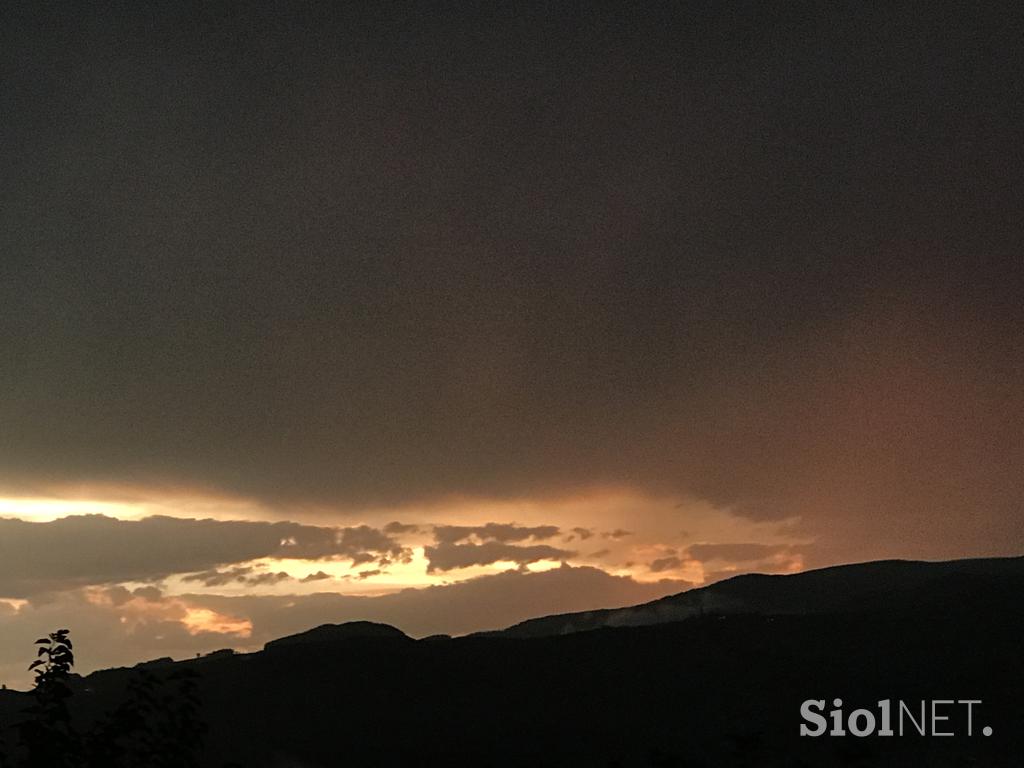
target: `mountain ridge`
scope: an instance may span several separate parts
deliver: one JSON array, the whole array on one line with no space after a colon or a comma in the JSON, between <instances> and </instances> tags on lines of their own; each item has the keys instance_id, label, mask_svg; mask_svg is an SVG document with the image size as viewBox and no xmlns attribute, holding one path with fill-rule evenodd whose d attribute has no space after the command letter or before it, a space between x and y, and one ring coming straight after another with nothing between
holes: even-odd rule
<instances>
[{"instance_id":1,"label":"mountain ridge","mask_svg":"<svg viewBox=\"0 0 1024 768\"><path fill-rule=\"evenodd\" d=\"M616 626L642 626L683 620L708 614L723 615L742 613L768 614L813 613L892 608L880 602L885 599L919 600L924 586L958 576L962 578L995 578L1013 574L1024 575L1024 556L994 558L972 558L938 561L892 559L835 565L791 574L747 573L633 606L559 614L529 619L502 629L473 633L474 636L507 637L534 637L566 634ZM835 594L825 588L846 587L845 594Z\"/></svg>"}]
</instances>

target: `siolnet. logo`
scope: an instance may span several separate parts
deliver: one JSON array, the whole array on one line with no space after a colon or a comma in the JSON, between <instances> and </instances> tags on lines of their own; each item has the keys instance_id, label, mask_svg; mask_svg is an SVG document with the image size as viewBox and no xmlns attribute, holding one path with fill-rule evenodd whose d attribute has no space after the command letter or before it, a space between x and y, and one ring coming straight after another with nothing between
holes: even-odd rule
<instances>
[{"instance_id":1,"label":"siolnet. logo","mask_svg":"<svg viewBox=\"0 0 1024 768\"><path fill-rule=\"evenodd\" d=\"M947 737L962 735L974 736L977 722L976 708L982 704L982 700L940 699L907 702L902 700L884 699L877 702L874 710L862 708L853 709L848 715L844 712L842 699L837 698L832 701L833 709L825 716L826 700L805 700L801 705L800 712L803 721L800 725L800 736L814 737L851 735L856 737L879 736L924 736ZM979 731L985 736L993 735L993 727L986 725Z\"/></svg>"}]
</instances>

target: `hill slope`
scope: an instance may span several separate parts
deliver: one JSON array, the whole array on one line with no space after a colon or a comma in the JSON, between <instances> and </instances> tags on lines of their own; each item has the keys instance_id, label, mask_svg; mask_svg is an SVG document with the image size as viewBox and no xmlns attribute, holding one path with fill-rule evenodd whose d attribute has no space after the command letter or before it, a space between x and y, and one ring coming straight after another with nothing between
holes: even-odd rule
<instances>
[{"instance_id":1,"label":"hill slope","mask_svg":"<svg viewBox=\"0 0 1024 768\"><path fill-rule=\"evenodd\" d=\"M478 634L512 637L537 637L567 634L607 627L642 626L683 620L704 615L758 614L763 615L813 614L899 609L912 610L927 607L939 609L958 599L975 599L989 587L1000 591L1008 581L1024 579L1024 557L928 562L892 560L837 566L788 575L747 574L636 606L549 616L528 620L503 630Z\"/></svg>"}]
</instances>

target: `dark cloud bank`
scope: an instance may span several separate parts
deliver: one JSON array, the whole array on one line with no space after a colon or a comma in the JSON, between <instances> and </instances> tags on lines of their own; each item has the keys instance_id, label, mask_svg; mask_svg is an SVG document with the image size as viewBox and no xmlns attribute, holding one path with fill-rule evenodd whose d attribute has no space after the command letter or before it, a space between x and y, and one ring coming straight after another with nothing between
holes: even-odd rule
<instances>
[{"instance_id":1,"label":"dark cloud bank","mask_svg":"<svg viewBox=\"0 0 1024 768\"><path fill-rule=\"evenodd\" d=\"M353 567L374 562L382 567L358 572L363 580L397 560L408 562L413 553L385 530L410 532L415 526L388 524L383 531L366 525L350 527L325 527L286 522L222 521L153 516L134 521L119 520L100 515L71 516L44 523L0 518L0 597L16 598L92 585L131 581L156 581L173 574L184 574L184 580L214 587L233 584L270 585L291 579L285 571L263 571L245 562L261 558L324 559L348 561ZM543 544L513 544L508 542L554 538L559 534L559 527L488 523L482 526L434 526L435 544L424 548L429 573L507 561L524 565L543 560L563 560L577 553ZM312 581L329 578L322 570L301 580Z\"/></svg>"},{"instance_id":2,"label":"dark cloud bank","mask_svg":"<svg viewBox=\"0 0 1024 768\"><path fill-rule=\"evenodd\" d=\"M218 571L218 567L265 557L310 559L335 558L363 562L390 557L406 557L410 554L395 539L369 526L332 528L304 525L291 522L257 522L184 519L156 516L136 521L125 521L97 515L67 517L47 523L0 519L0 597L21 598L32 594L105 583L158 580L169 575L194 571L193 580L216 586L240 580L249 583L270 583L277 574L258 574L243 566Z\"/></svg>"},{"instance_id":3,"label":"dark cloud bank","mask_svg":"<svg viewBox=\"0 0 1024 768\"><path fill-rule=\"evenodd\" d=\"M287 4L249 9L243 20L209 6L64 11L22 4L0 26L2 64L0 354L0 481L15 491L76 482L175 483L283 502L314 502L343 507L410 502L453 494L505 497L553 495L592 485L698 495L758 520L801 515L807 531L822 537L822 560L893 554L939 556L1019 551L1024 545L1024 399L1021 89L1023 78L1020 6L998 2L968 9L768 3L742 17L718 4L570 14L520 6L450 15ZM199 571L221 558L206 542L193 551ZM252 553L273 549L264 531L249 545Z\"/></svg>"}]
</instances>

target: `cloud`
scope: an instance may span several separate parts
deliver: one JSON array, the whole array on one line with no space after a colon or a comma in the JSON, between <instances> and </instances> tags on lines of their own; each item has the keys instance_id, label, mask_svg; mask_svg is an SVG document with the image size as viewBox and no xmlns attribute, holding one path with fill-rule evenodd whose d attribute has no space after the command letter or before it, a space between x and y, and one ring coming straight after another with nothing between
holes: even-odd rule
<instances>
[{"instance_id":1,"label":"cloud","mask_svg":"<svg viewBox=\"0 0 1024 768\"><path fill-rule=\"evenodd\" d=\"M650 571L655 573L673 570L680 568L684 562L678 557L672 556L656 559L649 564Z\"/></svg>"},{"instance_id":2,"label":"cloud","mask_svg":"<svg viewBox=\"0 0 1024 768\"><path fill-rule=\"evenodd\" d=\"M215 569L202 572L185 575L182 579L187 582L192 582L196 581L201 582L207 587L222 586L233 582L240 583L246 583L248 580L248 576L254 569L250 566L240 566L229 569L223 571Z\"/></svg>"},{"instance_id":3,"label":"cloud","mask_svg":"<svg viewBox=\"0 0 1024 768\"><path fill-rule=\"evenodd\" d=\"M271 585L286 581L293 580L288 572L280 571L278 572L267 572L254 575L247 578L246 582L251 585Z\"/></svg>"},{"instance_id":4,"label":"cloud","mask_svg":"<svg viewBox=\"0 0 1024 768\"><path fill-rule=\"evenodd\" d=\"M617 529L602 533L602 536L607 539L618 540L633 535L632 531L621 529Z\"/></svg>"},{"instance_id":5,"label":"cloud","mask_svg":"<svg viewBox=\"0 0 1024 768\"><path fill-rule=\"evenodd\" d=\"M464 540L475 539L481 542L493 541L503 543L519 542L529 540L543 540L552 538L558 535L560 531L557 526L551 525L529 527L512 524L489 523L480 526L437 525L432 528L436 542L443 544L453 544Z\"/></svg>"},{"instance_id":6,"label":"cloud","mask_svg":"<svg viewBox=\"0 0 1024 768\"><path fill-rule=\"evenodd\" d=\"M384 526L383 531L387 534L393 535L419 532L420 528L419 526L412 524L404 524L397 521L393 521Z\"/></svg>"},{"instance_id":7,"label":"cloud","mask_svg":"<svg viewBox=\"0 0 1024 768\"><path fill-rule=\"evenodd\" d=\"M590 538L594 535L593 531L587 528L581 527L575 527L571 530L582 540L586 540Z\"/></svg>"},{"instance_id":8,"label":"cloud","mask_svg":"<svg viewBox=\"0 0 1024 768\"><path fill-rule=\"evenodd\" d=\"M428 561L427 572L445 571L477 565L487 565L501 561L509 561L522 565L544 560L560 560L575 556L575 552L560 549L546 545L519 546L492 541L482 544L460 544L442 543L424 548L424 553Z\"/></svg>"},{"instance_id":9,"label":"cloud","mask_svg":"<svg viewBox=\"0 0 1024 768\"><path fill-rule=\"evenodd\" d=\"M384 532L366 525L336 529L335 551L329 554L342 555L365 551L380 553L386 553L398 556L403 554L405 550L397 541Z\"/></svg>"},{"instance_id":10,"label":"cloud","mask_svg":"<svg viewBox=\"0 0 1024 768\"><path fill-rule=\"evenodd\" d=\"M764 559L772 555L780 554L792 551L792 545L778 544L772 545L757 543L735 543L733 544L695 544L688 547L685 554L689 557L704 562L709 561L722 560L734 562L747 562Z\"/></svg>"},{"instance_id":11,"label":"cloud","mask_svg":"<svg viewBox=\"0 0 1024 768\"><path fill-rule=\"evenodd\" d=\"M310 574L300 579L301 582L306 583L323 580L327 580L332 578L332 576L321 570L314 573Z\"/></svg>"},{"instance_id":12,"label":"cloud","mask_svg":"<svg viewBox=\"0 0 1024 768\"><path fill-rule=\"evenodd\" d=\"M155 516L136 521L117 520L98 515L65 517L45 524L0 518L0 597L22 597L41 592L103 583L156 580L175 573L193 573L190 579L215 585L248 580L250 572L245 565L222 571L224 566L265 557L281 557L314 560L324 558L351 558L354 563L374 561L385 556L408 558L409 551L382 531L366 526L339 528L311 526L288 522L259 522L183 519Z\"/></svg>"},{"instance_id":13,"label":"cloud","mask_svg":"<svg viewBox=\"0 0 1024 768\"><path fill-rule=\"evenodd\" d=\"M145 586L143 587L139 587L133 590L132 594L137 597L153 602L159 600L162 596L162 591L158 588L154 586Z\"/></svg>"}]
</instances>

